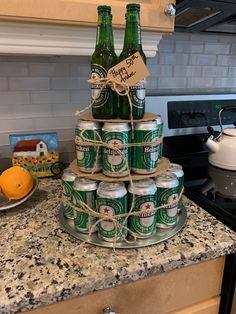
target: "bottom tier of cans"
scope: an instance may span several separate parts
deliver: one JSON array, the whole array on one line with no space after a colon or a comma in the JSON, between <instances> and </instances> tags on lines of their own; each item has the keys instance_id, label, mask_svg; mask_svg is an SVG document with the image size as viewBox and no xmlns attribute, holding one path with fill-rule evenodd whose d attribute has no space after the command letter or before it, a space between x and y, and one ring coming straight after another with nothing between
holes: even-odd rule
<instances>
[{"instance_id":1,"label":"bottom tier of cans","mask_svg":"<svg viewBox=\"0 0 236 314\"><path fill-rule=\"evenodd\" d=\"M65 198L64 199L64 216L72 221L75 229L79 232L87 234L96 232L99 238L108 242L121 241L129 235L139 239L151 237L158 229L166 229L174 228L178 221L178 213L180 210L180 201L177 201L180 195L182 188L183 174L177 165L172 164L168 171L153 179L146 179L135 181L131 183L117 182L100 182L84 178L77 177L69 168L65 170L62 178ZM90 209L92 210L100 215L95 215ZM117 215L124 215L118 218Z\"/></svg>"}]
</instances>

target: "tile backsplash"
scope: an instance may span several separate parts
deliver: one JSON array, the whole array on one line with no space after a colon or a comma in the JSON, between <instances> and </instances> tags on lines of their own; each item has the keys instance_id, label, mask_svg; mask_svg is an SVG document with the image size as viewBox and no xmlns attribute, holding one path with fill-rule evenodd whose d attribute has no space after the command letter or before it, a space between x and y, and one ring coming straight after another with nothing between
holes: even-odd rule
<instances>
[{"instance_id":1,"label":"tile backsplash","mask_svg":"<svg viewBox=\"0 0 236 314\"><path fill-rule=\"evenodd\" d=\"M75 57L55 56L51 57L39 56L0 56L0 152L1 168L9 166L11 153L9 145L9 134L54 131L58 132L61 159L66 162L70 162L75 157L73 139L76 120L74 114L76 110L81 109L89 104L90 98L89 85L87 81L90 71L90 57ZM236 35L210 35L177 33L173 35L163 36L159 46L159 51L156 57L146 60L150 75L147 80L147 94L152 95L168 94L219 93L223 92L236 93Z\"/></svg>"}]
</instances>

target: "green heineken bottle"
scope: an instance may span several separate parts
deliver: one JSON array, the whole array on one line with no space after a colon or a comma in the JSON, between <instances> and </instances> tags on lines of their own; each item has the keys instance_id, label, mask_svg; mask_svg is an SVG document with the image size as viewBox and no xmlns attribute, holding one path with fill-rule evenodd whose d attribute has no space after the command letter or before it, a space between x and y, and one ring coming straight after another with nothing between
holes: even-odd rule
<instances>
[{"instance_id":1,"label":"green heineken bottle","mask_svg":"<svg viewBox=\"0 0 236 314\"><path fill-rule=\"evenodd\" d=\"M107 75L107 71L119 61L115 53L114 48L112 25L112 21L111 8L110 6L103 5L98 7L98 21L96 43L96 47L91 59L91 79L96 79L105 78ZM110 87L106 87L101 90L101 85L95 84L91 84L91 93L93 102L92 109L92 113L94 118L101 119L108 119L116 117L116 114L118 110L118 96Z\"/></svg>"},{"instance_id":2,"label":"green heineken bottle","mask_svg":"<svg viewBox=\"0 0 236 314\"><path fill-rule=\"evenodd\" d=\"M142 49L141 35L140 20L140 4L131 3L126 6L127 10L126 17L126 26L125 31L124 46L120 56L120 62L136 52L139 52L145 64L146 62L146 57ZM142 119L144 115L145 111L145 80L142 80L135 85L130 87L129 95L130 95L132 103L132 113L133 119ZM119 114L120 118L125 119L130 119L130 107L127 96L120 96L120 105Z\"/></svg>"}]
</instances>

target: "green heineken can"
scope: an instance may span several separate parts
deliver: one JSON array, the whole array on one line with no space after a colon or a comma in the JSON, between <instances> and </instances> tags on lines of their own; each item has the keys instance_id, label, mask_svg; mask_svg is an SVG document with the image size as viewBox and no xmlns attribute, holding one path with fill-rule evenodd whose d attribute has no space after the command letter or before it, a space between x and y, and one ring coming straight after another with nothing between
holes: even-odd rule
<instances>
[{"instance_id":1,"label":"green heineken can","mask_svg":"<svg viewBox=\"0 0 236 314\"><path fill-rule=\"evenodd\" d=\"M93 171L98 173L102 169L101 164L101 151L100 147L90 146L83 145L84 140L83 140L82 136L86 139L99 141L101 138L101 126L99 122L93 121L88 121L78 120L76 127L75 133L76 137L76 148L77 164L80 171L90 173Z\"/></svg>"},{"instance_id":2,"label":"green heineken can","mask_svg":"<svg viewBox=\"0 0 236 314\"><path fill-rule=\"evenodd\" d=\"M158 138L159 138L160 140L163 135L163 121L160 115L158 115L156 119L157 127ZM158 161L159 163L162 157L163 147L163 143L162 141L159 145L158 143Z\"/></svg>"},{"instance_id":3,"label":"green heineken can","mask_svg":"<svg viewBox=\"0 0 236 314\"><path fill-rule=\"evenodd\" d=\"M130 147L118 147L121 145L129 144L131 140L131 134L130 127L128 123L118 123L104 123L102 130L102 138L103 142L110 144L118 148L122 153L122 155L116 150L107 147L103 147L102 154L102 161L103 173L108 176L115 177L122 177L129 174L131 161ZM126 159L128 162L128 168L127 166Z\"/></svg>"},{"instance_id":4,"label":"green heineken can","mask_svg":"<svg viewBox=\"0 0 236 314\"><path fill-rule=\"evenodd\" d=\"M98 187L97 181L92 180L85 178L81 178L77 177L74 182L73 187L73 201L74 205L78 207L83 208L83 203L84 203L91 208L91 209L96 210L96 195L97 185ZM74 211L74 221L75 229L83 233L95 232L97 228L92 228L93 225L96 221L96 217L92 216L85 212L79 212L75 210Z\"/></svg>"},{"instance_id":5,"label":"green heineken can","mask_svg":"<svg viewBox=\"0 0 236 314\"><path fill-rule=\"evenodd\" d=\"M168 170L169 171L172 173L174 173L177 177L179 183L178 190L179 190L178 193L179 196L183 188L184 180L184 174L183 169L181 165L175 163L171 163L171 164ZM181 210L181 202L179 199L178 208L178 212L182 211Z\"/></svg>"},{"instance_id":6,"label":"green heineken can","mask_svg":"<svg viewBox=\"0 0 236 314\"><path fill-rule=\"evenodd\" d=\"M138 238L147 238L151 236L155 232L156 228L156 213L155 209L156 205L156 191L157 189L154 180L150 179L144 179L146 180L133 181L133 186L130 184L128 187L128 198L129 210L131 209L133 197L134 197L134 203L133 212L137 212L142 211L139 216L129 216L128 223L128 227L131 232Z\"/></svg>"},{"instance_id":7,"label":"green heineken can","mask_svg":"<svg viewBox=\"0 0 236 314\"><path fill-rule=\"evenodd\" d=\"M123 182L116 183L106 182L100 182L97 191L97 210L98 212L109 216L113 216L121 214L127 213L127 191ZM116 225L113 221L109 220L105 220L101 221L98 225L98 236L105 241L110 242L121 240L126 237L127 233L126 223L126 217L121 218L117 219L118 225Z\"/></svg>"},{"instance_id":8,"label":"green heineken can","mask_svg":"<svg viewBox=\"0 0 236 314\"><path fill-rule=\"evenodd\" d=\"M67 168L63 171L62 180L63 191L64 197L65 195L68 200L68 201L72 201L73 193L73 184L76 177L76 173L75 175L70 168ZM72 207L65 202L64 203L64 215L65 217L70 219L74 219L74 211Z\"/></svg>"},{"instance_id":9,"label":"green heineken can","mask_svg":"<svg viewBox=\"0 0 236 314\"><path fill-rule=\"evenodd\" d=\"M136 146L132 147L132 172L140 174L146 174L155 172L157 167L158 159L158 154L159 144L155 144L151 145ZM158 129L156 120L152 121L137 122L135 123L134 132L134 143L140 143L153 142L158 140Z\"/></svg>"},{"instance_id":10,"label":"green heineken can","mask_svg":"<svg viewBox=\"0 0 236 314\"><path fill-rule=\"evenodd\" d=\"M156 213L156 226L159 228L169 228L175 226L177 223L178 203L176 202L178 197L178 184L179 186L178 180L175 174L170 172L166 172L158 177L156 177L155 181L157 189L157 207L168 204L170 205L167 207L158 209Z\"/></svg>"}]
</instances>

